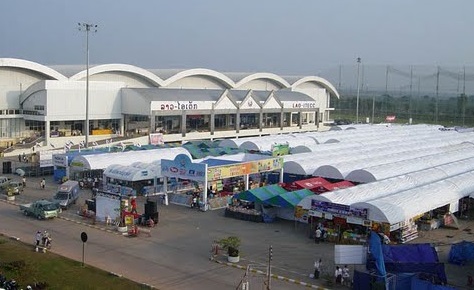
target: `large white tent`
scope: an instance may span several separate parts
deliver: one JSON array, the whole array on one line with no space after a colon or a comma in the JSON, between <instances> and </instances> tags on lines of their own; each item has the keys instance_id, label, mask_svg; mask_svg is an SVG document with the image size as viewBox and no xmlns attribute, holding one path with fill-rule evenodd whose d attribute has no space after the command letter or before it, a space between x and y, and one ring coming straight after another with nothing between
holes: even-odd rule
<instances>
[{"instance_id":1,"label":"large white tent","mask_svg":"<svg viewBox=\"0 0 474 290\"><path fill-rule=\"evenodd\" d=\"M185 148L179 147L175 147L173 148L167 148L147 150L120 152L116 152L93 155L88 155L78 156L73 159L71 163L71 171L99 170L103 170L112 165L129 165L135 162L150 162L163 159L172 159L179 154L184 154L192 158L189 152Z\"/></svg>"},{"instance_id":2,"label":"large white tent","mask_svg":"<svg viewBox=\"0 0 474 290\"><path fill-rule=\"evenodd\" d=\"M355 170L367 167L397 162L434 154L452 152L457 150L467 152L472 151L473 145L472 143L464 143L460 144L431 148L424 148L399 152L387 155L374 156L370 158L366 158L320 166L314 171L313 176L317 176L325 178L338 179L344 179L351 172Z\"/></svg>"},{"instance_id":3,"label":"large white tent","mask_svg":"<svg viewBox=\"0 0 474 290\"><path fill-rule=\"evenodd\" d=\"M442 153L424 156L412 159L395 162L362 168L350 172L344 179L352 182L361 183L367 183L392 177L398 175L404 174L443 164L470 157L474 157L474 150L471 149L465 150L454 151L447 154L446 153Z\"/></svg>"},{"instance_id":4,"label":"large white tent","mask_svg":"<svg viewBox=\"0 0 474 290\"><path fill-rule=\"evenodd\" d=\"M306 209L311 209L311 200L321 201L340 204L350 205L354 203L367 201L383 197L416 187L424 185L448 178L460 174L474 170L474 157L468 158L413 172L370 183L342 189L308 197L302 200L298 205Z\"/></svg>"},{"instance_id":5,"label":"large white tent","mask_svg":"<svg viewBox=\"0 0 474 290\"><path fill-rule=\"evenodd\" d=\"M149 180L155 178L156 173L151 169L128 166L114 164L107 167L104 172L104 176L115 179L125 181L133 182L143 180Z\"/></svg>"},{"instance_id":6,"label":"large white tent","mask_svg":"<svg viewBox=\"0 0 474 290\"><path fill-rule=\"evenodd\" d=\"M272 138L262 138L250 141L246 141L238 147L243 150L266 151L270 151L273 145L282 144L287 144L291 147L299 146L301 145L306 146L310 146L316 144L316 142L313 138L299 134L294 134L290 135L279 135Z\"/></svg>"},{"instance_id":7,"label":"large white tent","mask_svg":"<svg viewBox=\"0 0 474 290\"><path fill-rule=\"evenodd\" d=\"M400 223L429 211L449 204L452 212L457 211L458 202L461 198L469 196L474 192L474 171L471 171L461 174L422 186L417 187L394 194L365 202L360 202L352 204L353 207L368 209L368 218L373 221L388 223L392 225Z\"/></svg>"}]
</instances>

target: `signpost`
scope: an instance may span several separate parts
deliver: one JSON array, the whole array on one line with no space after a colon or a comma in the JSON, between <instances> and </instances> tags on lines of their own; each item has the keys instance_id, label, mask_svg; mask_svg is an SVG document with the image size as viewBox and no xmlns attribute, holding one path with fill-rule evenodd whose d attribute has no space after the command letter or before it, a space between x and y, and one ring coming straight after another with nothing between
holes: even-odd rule
<instances>
[{"instance_id":1,"label":"signpost","mask_svg":"<svg viewBox=\"0 0 474 290\"><path fill-rule=\"evenodd\" d=\"M85 251L85 244L87 241L88 237L86 233L84 232L82 232L81 235L81 239L83 243L82 252L82 267L84 267L84 263Z\"/></svg>"}]
</instances>

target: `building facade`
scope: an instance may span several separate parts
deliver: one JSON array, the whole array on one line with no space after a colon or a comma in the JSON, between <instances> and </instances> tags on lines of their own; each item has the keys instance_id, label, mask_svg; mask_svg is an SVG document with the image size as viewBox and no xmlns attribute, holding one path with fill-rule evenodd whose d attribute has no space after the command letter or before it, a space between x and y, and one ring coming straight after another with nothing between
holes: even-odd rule
<instances>
[{"instance_id":1,"label":"building facade","mask_svg":"<svg viewBox=\"0 0 474 290\"><path fill-rule=\"evenodd\" d=\"M207 69L169 70L148 70L127 64L111 64L92 66L89 70L88 127L86 123L86 70L80 66L47 66L21 59L0 58L0 142L14 142L32 136L43 137L43 145L49 145L62 137L83 136L87 127L91 136L125 135L132 132L142 134L161 132L165 142L189 140L238 137L309 131L317 130L319 126L332 123L331 116L330 97L340 97L333 85L326 80L317 76L295 77L284 77L269 73L223 73Z\"/></svg>"}]
</instances>

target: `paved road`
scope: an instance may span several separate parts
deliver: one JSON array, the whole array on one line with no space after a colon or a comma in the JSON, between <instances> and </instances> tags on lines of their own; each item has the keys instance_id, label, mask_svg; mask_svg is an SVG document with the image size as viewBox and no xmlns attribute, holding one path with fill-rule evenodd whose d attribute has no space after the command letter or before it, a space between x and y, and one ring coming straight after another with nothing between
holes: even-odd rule
<instances>
[{"instance_id":1,"label":"paved road","mask_svg":"<svg viewBox=\"0 0 474 290\"><path fill-rule=\"evenodd\" d=\"M272 273L297 280L298 283L272 279L272 289L298 289L305 288L299 283L321 284L321 280L317 281L309 278L314 260L322 258L328 273L333 273L334 263L334 244L317 244L306 237L305 228L290 222L281 221L270 224L246 222L223 217L223 211L209 211L205 213L174 205L160 207L160 223L152 230L151 237L143 236L130 238L119 235L114 229L101 225L92 226L89 220L84 220L76 214L77 209L90 195L89 190L83 190L81 199L76 207L63 212L60 219L49 221L38 221L32 218L23 216L16 206L0 202L0 214L2 218L0 232L16 236L25 242L33 241L36 230L46 228L53 234L53 251L81 262L82 256L82 245L79 234L83 231L88 233L89 239L86 246L86 263L124 276L141 283L152 285L158 289L235 289L246 271L209 261L209 253L212 241L230 235L238 235L242 241L241 251L242 265L252 264L254 268L263 269L267 262L269 244L273 247ZM446 262L450 244L462 240L473 240L468 231L441 229L428 232L421 232L421 237L413 242L427 242L439 244L440 260ZM51 177L47 177L46 190L39 189L39 178L28 178L24 195L17 196L17 203L52 197L58 185L52 182ZM459 288L466 283L466 269L446 264L448 280ZM263 278L259 275L251 274L251 289L261 288ZM474 227L474 223L461 221L462 229ZM139 199L138 206L139 212L143 207L144 200ZM9 176L18 181L18 176Z\"/></svg>"}]
</instances>

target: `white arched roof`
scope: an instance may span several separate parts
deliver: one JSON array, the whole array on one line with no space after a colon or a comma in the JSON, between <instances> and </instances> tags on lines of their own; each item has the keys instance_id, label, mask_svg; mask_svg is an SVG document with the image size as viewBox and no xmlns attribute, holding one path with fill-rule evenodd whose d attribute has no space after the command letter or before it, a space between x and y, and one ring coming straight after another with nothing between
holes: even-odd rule
<instances>
[{"instance_id":1,"label":"white arched roof","mask_svg":"<svg viewBox=\"0 0 474 290\"><path fill-rule=\"evenodd\" d=\"M176 147L172 148L167 148L135 151L119 152L108 153L93 155L84 155L75 157L71 163L71 169L77 168L77 170L104 170L109 166L114 164L127 166L134 162L149 162L164 159L172 159L179 154L185 154L191 158L192 158L189 152L185 149L181 147Z\"/></svg>"},{"instance_id":2,"label":"white arched roof","mask_svg":"<svg viewBox=\"0 0 474 290\"><path fill-rule=\"evenodd\" d=\"M286 80L279 76L275 74L271 73L265 73L261 72L263 73L254 73L245 77L234 84L236 88L240 87L245 84L258 79L268 79L274 82L279 84L282 88L288 88L291 86L290 85Z\"/></svg>"},{"instance_id":3,"label":"white arched roof","mask_svg":"<svg viewBox=\"0 0 474 290\"><path fill-rule=\"evenodd\" d=\"M295 88L304 83L310 82L314 82L322 86L327 89L330 93L334 95L335 97L340 98L339 94L336 89L330 82L323 78L315 76L308 76L300 79L295 82L290 87Z\"/></svg>"},{"instance_id":4,"label":"white arched roof","mask_svg":"<svg viewBox=\"0 0 474 290\"><path fill-rule=\"evenodd\" d=\"M474 157L474 151L472 147L467 150L454 151L447 153L442 153L424 156L412 159L391 163L378 165L352 171L345 177L346 180L359 183L367 183L392 177L394 176L422 170L426 168L432 167L460 160L467 158Z\"/></svg>"},{"instance_id":5,"label":"white arched roof","mask_svg":"<svg viewBox=\"0 0 474 290\"><path fill-rule=\"evenodd\" d=\"M385 155L383 151L374 151L370 158L358 159L344 162L334 163L320 166L314 171L313 176L318 176L326 178L339 179L344 179L350 172L359 169L383 164L387 164L416 158L433 154L442 153L449 154L449 152L465 150L464 152L472 151L473 143L461 143L463 144L449 145L439 147L415 149L393 153L391 154Z\"/></svg>"},{"instance_id":6,"label":"white arched roof","mask_svg":"<svg viewBox=\"0 0 474 290\"><path fill-rule=\"evenodd\" d=\"M189 69L182 71L179 72L168 78L163 82L163 86L167 86L181 79L188 77L201 75L211 77L215 79L223 84L228 88L234 88L235 86L234 82L229 78L223 74L219 72L209 69L198 68L194 69Z\"/></svg>"},{"instance_id":7,"label":"white arched roof","mask_svg":"<svg viewBox=\"0 0 474 290\"><path fill-rule=\"evenodd\" d=\"M157 86L162 86L164 81L154 74L147 70L132 65L122 64L106 64L102 65L95 66L89 69L89 75L91 75L109 72L117 71L130 73L139 76L143 79ZM87 70L78 73L70 77L70 79L75 81L85 79L87 75Z\"/></svg>"},{"instance_id":8,"label":"white arched roof","mask_svg":"<svg viewBox=\"0 0 474 290\"><path fill-rule=\"evenodd\" d=\"M312 144L316 144L314 138L304 136L300 136L295 134L296 135L280 135L274 136L270 138L260 138L249 141L246 141L239 146L240 149L247 150L270 151L272 145L277 144L287 144L291 147L302 145L306 145L308 146Z\"/></svg>"},{"instance_id":9,"label":"white arched roof","mask_svg":"<svg viewBox=\"0 0 474 290\"><path fill-rule=\"evenodd\" d=\"M0 58L0 67L13 67L33 71L44 75L52 79L57 80L67 80L67 77L66 77L55 70L45 66L38 63L20 59L10 58Z\"/></svg>"},{"instance_id":10,"label":"white arched roof","mask_svg":"<svg viewBox=\"0 0 474 290\"><path fill-rule=\"evenodd\" d=\"M422 214L431 210L450 204L456 204L461 198L469 196L474 190L474 171L471 171L461 174L422 186L403 191L387 196L365 202L358 202L351 205L358 208L368 208L368 215L370 220L392 224L398 223Z\"/></svg>"},{"instance_id":11,"label":"white arched roof","mask_svg":"<svg viewBox=\"0 0 474 290\"><path fill-rule=\"evenodd\" d=\"M135 181L155 179L155 173L153 170L145 168L141 168L129 166L115 164L107 167L104 172L103 175L109 178L126 181L134 182Z\"/></svg>"},{"instance_id":12,"label":"white arched roof","mask_svg":"<svg viewBox=\"0 0 474 290\"><path fill-rule=\"evenodd\" d=\"M363 202L379 198L412 188L424 185L451 177L474 170L474 157L472 157L422 170L417 171L366 184L362 184L352 187L324 193L313 197L314 200L349 205L359 202ZM302 206L311 206L310 200L302 204Z\"/></svg>"}]
</instances>

